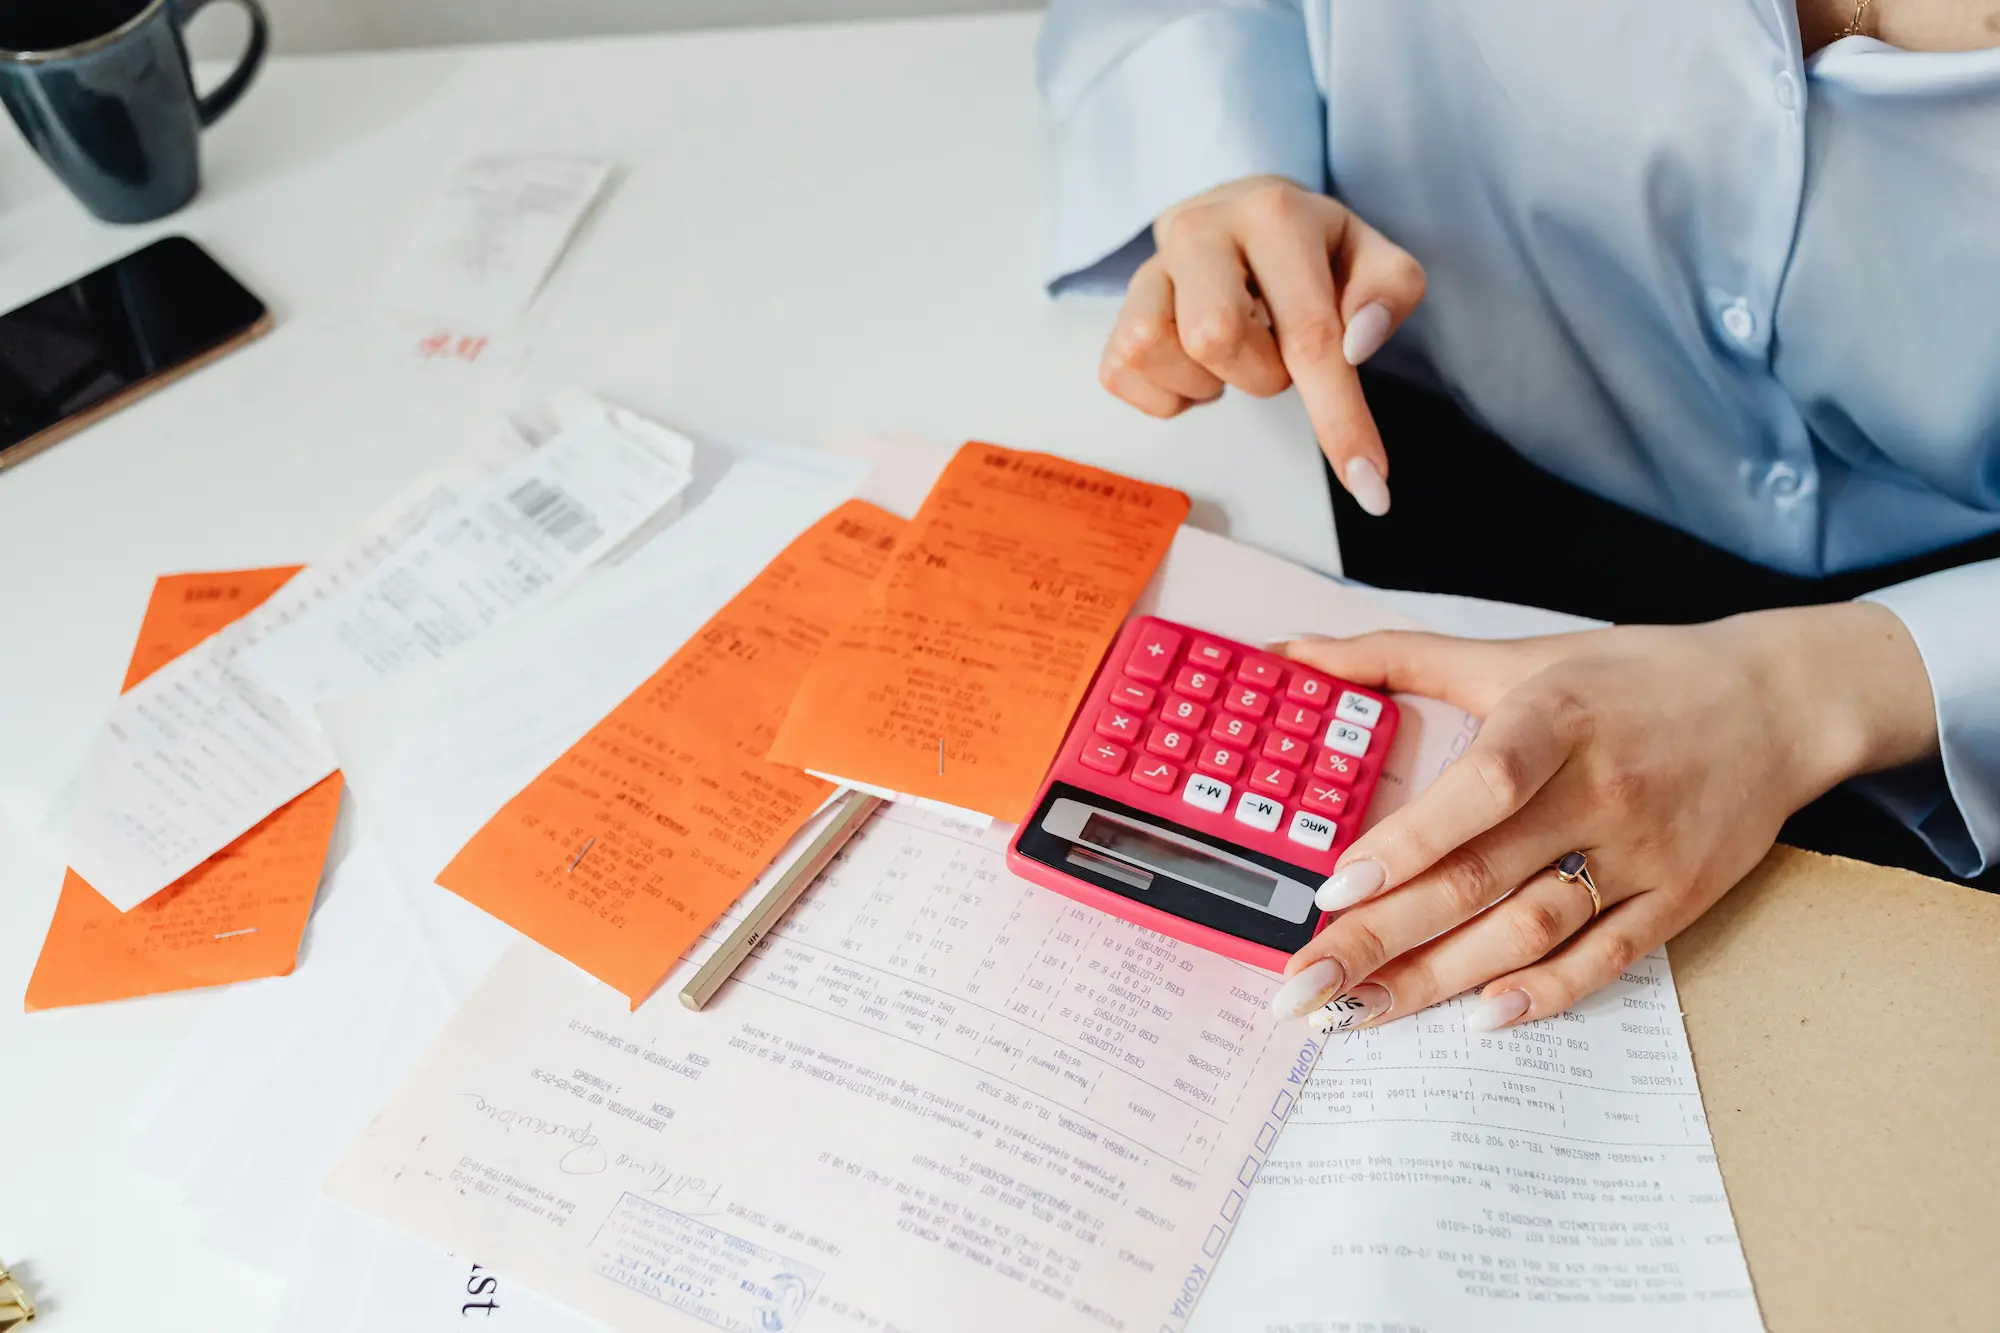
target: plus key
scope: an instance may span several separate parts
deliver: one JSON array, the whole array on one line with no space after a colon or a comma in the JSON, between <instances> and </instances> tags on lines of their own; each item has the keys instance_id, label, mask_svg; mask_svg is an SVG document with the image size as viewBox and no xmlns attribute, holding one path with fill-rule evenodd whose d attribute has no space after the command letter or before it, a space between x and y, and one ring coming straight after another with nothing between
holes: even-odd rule
<instances>
[{"instance_id":1,"label":"plus key","mask_svg":"<svg viewBox=\"0 0 2000 1333\"><path fill-rule=\"evenodd\" d=\"M1138 638L1125 666L1125 674L1132 679L1155 685L1164 683L1173 665L1181 643L1181 636L1176 632L1157 625L1146 627Z\"/></svg>"}]
</instances>

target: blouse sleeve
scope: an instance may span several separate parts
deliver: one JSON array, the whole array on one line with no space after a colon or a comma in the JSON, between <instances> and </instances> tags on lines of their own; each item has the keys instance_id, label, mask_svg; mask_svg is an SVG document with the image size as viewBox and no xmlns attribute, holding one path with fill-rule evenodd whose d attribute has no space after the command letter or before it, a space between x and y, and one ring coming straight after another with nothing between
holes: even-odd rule
<instances>
[{"instance_id":1,"label":"blouse sleeve","mask_svg":"<svg viewBox=\"0 0 2000 1333\"><path fill-rule=\"evenodd\" d=\"M1286 177L1317 191L1326 183L1324 110L1312 69L1305 22L1297 0L1055 0L1039 36L1037 83L1054 123L1055 221L1047 278L1052 295L1072 290L1117 290L1151 252L1150 224L1168 206L1228 181L1262 173Z\"/></svg>"}]
</instances>

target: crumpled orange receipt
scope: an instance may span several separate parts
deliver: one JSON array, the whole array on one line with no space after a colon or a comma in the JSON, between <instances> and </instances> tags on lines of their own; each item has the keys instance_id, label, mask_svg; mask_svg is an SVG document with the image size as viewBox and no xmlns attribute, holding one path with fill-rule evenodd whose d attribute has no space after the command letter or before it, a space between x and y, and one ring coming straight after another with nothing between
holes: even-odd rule
<instances>
[{"instance_id":1,"label":"crumpled orange receipt","mask_svg":"<svg viewBox=\"0 0 2000 1333\"><path fill-rule=\"evenodd\" d=\"M291 972L329 850L343 782L337 772L305 792L171 886L123 915L73 871L67 871L58 905L24 999L28 1012L223 984ZM123 686L127 691L154 671L262 603L299 569L290 567L173 575L160 578L154 587Z\"/></svg>"},{"instance_id":2,"label":"crumpled orange receipt","mask_svg":"<svg viewBox=\"0 0 2000 1333\"><path fill-rule=\"evenodd\" d=\"M641 686L510 801L459 852L436 881L622 992L636 1008L660 983L684 951L764 870L834 789L830 784L765 759L769 743L801 677L824 643L858 608L897 540L904 521L872 504L849 500L802 534Z\"/></svg>"},{"instance_id":3,"label":"crumpled orange receipt","mask_svg":"<svg viewBox=\"0 0 2000 1333\"><path fill-rule=\"evenodd\" d=\"M1025 818L1069 723L1109 645L1190 511L1183 493L1051 456L969 442L958 451L911 522L861 614L845 627L807 673L769 755L773 760L1019 822Z\"/></svg>"}]
</instances>

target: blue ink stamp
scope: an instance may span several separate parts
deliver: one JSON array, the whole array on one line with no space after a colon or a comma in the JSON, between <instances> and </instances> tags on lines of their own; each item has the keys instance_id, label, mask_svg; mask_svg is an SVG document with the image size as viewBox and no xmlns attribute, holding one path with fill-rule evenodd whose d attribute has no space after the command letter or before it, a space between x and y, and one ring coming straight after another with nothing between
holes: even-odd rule
<instances>
[{"instance_id":1,"label":"blue ink stamp","mask_svg":"<svg viewBox=\"0 0 2000 1333\"><path fill-rule=\"evenodd\" d=\"M597 1275L729 1333L785 1333L798 1327L824 1275L821 1271L630 1192L623 1194L592 1240L591 1262Z\"/></svg>"}]
</instances>

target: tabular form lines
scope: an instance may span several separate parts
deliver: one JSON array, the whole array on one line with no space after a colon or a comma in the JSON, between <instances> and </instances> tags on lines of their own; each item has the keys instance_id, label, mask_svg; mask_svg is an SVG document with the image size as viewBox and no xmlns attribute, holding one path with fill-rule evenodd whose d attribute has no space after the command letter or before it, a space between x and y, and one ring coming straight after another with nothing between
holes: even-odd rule
<instances>
[{"instance_id":1,"label":"tabular form lines","mask_svg":"<svg viewBox=\"0 0 2000 1333\"><path fill-rule=\"evenodd\" d=\"M1202 1167L1267 1044L1271 1025L1265 1002L1277 979L1251 969L1196 967L1196 950L1026 884L1005 871L1003 837L926 815L886 810L844 850L784 923L747 960L738 979L970 1064L1115 1132L1179 1165Z\"/></svg>"}]
</instances>

